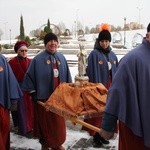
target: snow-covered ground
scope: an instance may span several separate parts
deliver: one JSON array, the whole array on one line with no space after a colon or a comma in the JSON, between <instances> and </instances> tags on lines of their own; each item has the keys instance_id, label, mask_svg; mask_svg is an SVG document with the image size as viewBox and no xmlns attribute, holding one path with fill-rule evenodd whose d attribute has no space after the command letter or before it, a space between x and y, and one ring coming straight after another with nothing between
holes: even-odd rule
<instances>
[{"instance_id":1,"label":"snow-covered ground","mask_svg":"<svg viewBox=\"0 0 150 150\"><path fill-rule=\"evenodd\" d=\"M110 144L108 145L104 145L100 148L94 148L92 144L92 139L86 131L81 130L81 125L77 124L73 124L69 121L66 121L67 130L67 134L65 143L62 145L64 146L66 150L95 150L99 149L104 150L108 149L111 150L117 150L118 148L118 136L119 135L115 134L114 138L110 140ZM11 145L11 149L9 150L41 150L41 146L37 139L29 139L25 137L16 134L12 132L11 131L10 137Z\"/></svg>"},{"instance_id":2,"label":"snow-covered ground","mask_svg":"<svg viewBox=\"0 0 150 150\"><path fill-rule=\"evenodd\" d=\"M140 44L142 40L142 39L145 35L146 33L146 29L140 29L136 30L121 31L117 32L111 32L112 40L111 44L113 44L114 46L115 43L120 45L124 45L125 43L125 47L129 48L130 49L137 44ZM98 36L98 32L97 34L85 34L83 38L84 39L86 40L84 41L82 41L87 48L92 46L93 45L95 41ZM13 39L9 40L0 40L0 44L10 44L10 43L14 45L16 43L17 39ZM77 47L78 42L76 38L75 40L73 36L72 38L74 39L68 39L67 42L69 42L69 45L74 44L74 48ZM68 47L68 44L64 44L63 47ZM119 43L116 43L116 41L119 41Z\"/></svg>"}]
</instances>

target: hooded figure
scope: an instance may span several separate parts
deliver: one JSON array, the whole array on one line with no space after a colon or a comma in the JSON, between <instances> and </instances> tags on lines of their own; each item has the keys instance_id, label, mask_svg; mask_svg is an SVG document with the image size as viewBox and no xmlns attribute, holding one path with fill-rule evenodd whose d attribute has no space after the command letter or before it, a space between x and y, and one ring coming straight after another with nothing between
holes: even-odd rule
<instances>
[{"instance_id":1,"label":"hooded figure","mask_svg":"<svg viewBox=\"0 0 150 150\"><path fill-rule=\"evenodd\" d=\"M64 118L58 115L51 112L47 112L44 107L37 104L37 101L40 101L45 102L50 96L58 85L62 82L66 82L68 83L72 81L70 71L66 60L62 53L58 52L57 51L58 44L58 40L57 36L53 33L47 33L44 38L45 50L43 51L39 54L34 57L26 73L24 83L24 89L31 92L32 98L32 99L35 103L35 112L36 110L35 118L35 122L37 126L37 130L35 130L36 134L36 135L39 139L43 149L47 150L49 147L55 150L62 150L64 149L62 145L64 142L66 138L66 129L65 122Z\"/></svg>"},{"instance_id":2,"label":"hooded figure","mask_svg":"<svg viewBox=\"0 0 150 150\"><path fill-rule=\"evenodd\" d=\"M111 41L110 26L109 28L108 24L103 24L101 27L100 32L96 41L94 48L91 52L88 57L88 64L86 73L89 78L89 82L98 83L102 83L107 89L109 88L115 73L118 65L118 61L117 57L114 52L111 51L110 43ZM100 137L100 135L91 130L87 129L85 130L88 130L91 136L92 135L93 137L94 147L101 147L103 143L106 144L110 143L109 142ZM102 118L98 117L99 118L86 119L85 121L97 127L100 127L101 121ZM82 128L85 129L84 127Z\"/></svg>"},{"instance_id":3,"label":"hooded figure","mask_svg":"<svg viewBox=\"0 0 150 150\"><path fill-rule=\"evenodd\" d=\"M22 92L16 79L14 75L10 66L4 57L0 53L0 149L3 150L9 150L10 148L10 114L9 110L16 110L17 108L17 102L21 99L22 95Z\"/></svg>"},{"instance_id":4,"label":"hooded figure","mask_svg":"<svg viewBox=\"0 0 150 150\"><path fill-rule=\"evenodd\" d=\"M147 32L150 32L150 22L147 27Z\"/></svg>"},{"instance_id":5,"label":"hooded figure","mask_svg":"<svg viewBox=\"0 0 150 150\"><path fill-rule=\"evenodd\" d=\"M121 60L111 86L108 93L103 120L101 126L101 130L100 135L107 139L113 138L114 130L117 120L119 120L119 150L127 150L131 149L142 150L150 150L150 116L149 118L150 110L150 99L149 101L150 93L149 91L150 87L150 48L150 23L147 28L147 32L145 37L140 45L125 55Z\"/></svg>"}]
</instances>

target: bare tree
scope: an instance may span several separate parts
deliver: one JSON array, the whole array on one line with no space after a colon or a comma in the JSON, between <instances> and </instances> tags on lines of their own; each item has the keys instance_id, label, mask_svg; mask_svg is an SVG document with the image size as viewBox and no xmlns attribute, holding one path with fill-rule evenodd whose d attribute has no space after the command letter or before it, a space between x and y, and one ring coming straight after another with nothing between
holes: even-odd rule
<instances>
[{"instance_id":1,"label":"bare tree","mask_svg":"<svg viewBox=\"0 0 150 150\"><path fill-rule=\"evenodd\" d=\"M88 26L85 26L85 34L89 34L90 32L90 30Z\"/></svg>"},{"instance_id":2,"label":"bare tree","mask_svg":"<svg viewBox=\"0 0 150 150\"><path fill-rule=\"evenodd\" d=\"M0 41L1 39L1 38L4 33L1 28L0 31Z\"/></svg>"},{"instance_id":3,"label":"bare tree","mask_svg":"<svg viewBox=\"0 0 150 150\"><path fill-rule=\"evenodd\" d=\"M39 38L41 33L41 29L37 29L32 31L32 36Z\"/></svg>"},{"instance_id":4,"label":"bare tree","mask_svg":"<svg viewBox=\"0 0 150 150\"><path fill-rule=\"evenodd\" d=\"M64 33L66 29L66 27L64 23L62 22L61 22L56 26L58 26L62 34L63 33Z\"/></svg>"}]
</instances>

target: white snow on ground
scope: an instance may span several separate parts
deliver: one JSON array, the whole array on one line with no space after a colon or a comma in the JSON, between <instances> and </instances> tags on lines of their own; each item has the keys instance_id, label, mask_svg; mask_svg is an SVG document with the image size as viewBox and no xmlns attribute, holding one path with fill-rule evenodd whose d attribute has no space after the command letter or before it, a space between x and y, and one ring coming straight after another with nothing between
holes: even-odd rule
<instances>
[{"instance_id":1,"label":"white snow on ground","mask_svg":"<svg viewBox=\"0 0 150 150\"><path fill-rule=\"evenodd\" d=\"M81 129L81 125L77 124L75 125L70 122L71 121L66 121L67 129L67 134L65 143L62 145L64 146L66 150L83 150L83 148L72 148L76 143L76 142L82 138L90 139L88 138L90 138L89 134L85 131L82 131ZM37 139L29 139L25 137L15 134L11 132L10 136L11 142L11 149L20 150L30 150L28 149L37 150L41 150L41 146ZM93 148L92 143L88 148L84 148L84 150L95 150L99 149L104 150L108 149L111 150L117 150L118 148L118 136L116 135L113 137L115 138L110 140L110 144L105 148ZM108 147L109 145L109 149Z\"/></svg>"}]
</instances>

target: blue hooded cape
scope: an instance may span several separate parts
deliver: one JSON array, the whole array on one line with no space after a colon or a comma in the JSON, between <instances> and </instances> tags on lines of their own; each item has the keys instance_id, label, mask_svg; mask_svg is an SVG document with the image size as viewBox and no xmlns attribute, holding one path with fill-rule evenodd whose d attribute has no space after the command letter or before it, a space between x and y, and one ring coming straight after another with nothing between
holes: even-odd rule
<instances>
[{"instance_id":1,"label":"blue hooded cape","mask_svg":"<svg viewBox=\"0 0 150 150\"><path fill-rule=\"evenodd\" d=\"M0 104L4 107L8 109L10 109L11 105L14 102L12 101L18 100L23 96L22 93L22 92L18 83L15 77L11 68L6 59L3 55L0 54Z\"/></svg>"},{"instance_id":2,"label":"blue hooded cape","mask_svg":"<svg viewBox=\"0 0 150 150\"><path fill-rule=\"evenodd\" d=\"M52 60L54 57L58 65L59 75L59 83L62 82L68 82L66 83L72 82L71 76L67 62L65 58L61 53L57 52L53 54L49 53L46 49L39 54L33 58L25 75L23 86L24 90L32 91L36 91L37 95L37 99L45 99L49 98L49 97L54 90L54 82L53 65Z\"/></svg>"},{"instance_id":3,"label":"blue hooded cape","mask_svg":"<svg viewBox=\"0 0 150 150\"><path fill-rule=\"evenodd\" d=\"M88 59L87 76L89 77L89 82L98 83L102 83L105 87L108 83L109 77L109 73L108 64L106 58L103 53L103 52L98 49L95 49L89 54ZM118 64L118 60L115 54L113 54L115 53L111 51L107 54L108 56L110 64L111 62L112 70L112 77L113 77L116 71Z\"/></svg>"},{"instance_id":4,"label":"blue hooded cape","mask_svg":"<svg viewBox=\"0 0 150 150\"><path fill-rule=\"evenodd\" d=\"M143 39L143 41L141 45L130 52L123 57L119 65L113 81L111 87L109 88L107 100L105 108L105 112L117 117L120 121L124 123L127 127L131 129L134 134L143 138L144 140L145 146L146 146L150 148L150 96L150 43L145 39Z\"/></svg>"}]
</instances>

